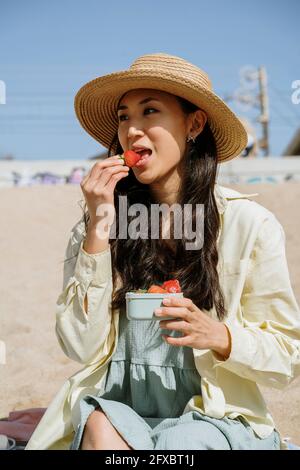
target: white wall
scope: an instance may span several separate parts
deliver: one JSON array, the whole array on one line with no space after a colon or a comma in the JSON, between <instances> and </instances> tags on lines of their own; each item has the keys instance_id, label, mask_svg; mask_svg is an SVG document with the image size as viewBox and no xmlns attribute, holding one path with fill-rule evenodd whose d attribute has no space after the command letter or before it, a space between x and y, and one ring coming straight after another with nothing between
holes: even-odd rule
<instances>
[{"instance_id":1,"label":"white wall","mask_svg":"<svg viewBox=\"0 0 300 470\"><path fill-rule=\"evenodd\" d=\"M221 184L252 183L267 182L274 183L286 181L300 181L300 157L293 157L275 158L269 157L267 158L236 158L231 161L223 163L219 165L218 181ZM76 167L84 167L86 172L95 164L95 160L63 160L59 161L55 160L12 160L6 161L0 161L0 187L9 186L14 186L14 181L12 172L15 171L21 175L21 179L19 185L30 185L30 178L35 174L41 172L49 172L62 177L61 183L64 183L64 178L70 175L71 171Z\"/></svg>"}]
</instances>

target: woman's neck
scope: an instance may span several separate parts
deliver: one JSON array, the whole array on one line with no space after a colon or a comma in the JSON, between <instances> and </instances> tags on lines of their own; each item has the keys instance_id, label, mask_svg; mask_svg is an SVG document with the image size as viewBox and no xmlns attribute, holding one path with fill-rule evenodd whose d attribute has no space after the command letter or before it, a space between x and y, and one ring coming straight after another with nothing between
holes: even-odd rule
<instances>
[{"instance_id":1,"label":"woman's neck","mask_svg":"<svg viewBox=\"0 0 300 470\"><path fill-rule=\"evenodd\" d=\"M173 175L173 177L166 179L162 179L157 182L150 184L150 191L156 203L160 204L164 203L170 205L178 201L179 189L180 181L178 175Z\"/></svg>"}]
</instances>

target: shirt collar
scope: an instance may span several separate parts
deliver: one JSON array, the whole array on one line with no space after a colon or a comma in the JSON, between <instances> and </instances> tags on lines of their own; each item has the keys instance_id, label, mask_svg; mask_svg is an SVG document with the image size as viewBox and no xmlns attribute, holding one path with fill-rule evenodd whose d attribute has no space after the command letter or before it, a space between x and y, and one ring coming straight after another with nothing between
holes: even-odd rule
<instances>
[{"instance_id":1,"label":"shirt collar","mask_svg":"<svg viewBox=\"0 0 300 470\"><path fill-rule=\"evenodd\" d=\"M219 214L223 214L225 211L228 204L228 201L234 199L243 199L259 195L259 193L244 194L230 188L225 187L220 185L216 182L215 185L214 194Z\"/></svg>"}]
</instances>

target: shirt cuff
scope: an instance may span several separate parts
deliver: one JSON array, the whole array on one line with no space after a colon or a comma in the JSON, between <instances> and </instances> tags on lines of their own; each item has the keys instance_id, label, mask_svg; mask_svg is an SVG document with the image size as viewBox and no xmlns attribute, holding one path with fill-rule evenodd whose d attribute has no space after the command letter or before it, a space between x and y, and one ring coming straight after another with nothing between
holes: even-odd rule
<instances>
[{"instance_id":1,"label":"shirt cuff","mask_svg":"<svg viewBox=\"0 0 300 470\"><path fill-rule=\"evenodd\" d=\"M74 276L81 282L86 283L91 283L96 286L100 285L110 280L112 276L111 253L110 244L107 249L99 253L91 254L87 253L83 248L84 238L80 244L77 258L75 267Z\"/></svg>"},{"instance_id":2,"label":"shirt cuff","mask_svg":"<svg viewBox=\"0 0 300 470\"><path fill-rule=\"evenodd\" d=\"M246 331L244 327L236 326L230 324L226 322L224 322L228 329L231 336L231 351L229 356L227 359L223 360L218 359L216 354L212 351L214 363L213 368L220 366L225 367L233 371L235 368L235 366L241 366L250 365L252 361L254 350L253 340L251 335Z\"/></svg>"}]
</instances>

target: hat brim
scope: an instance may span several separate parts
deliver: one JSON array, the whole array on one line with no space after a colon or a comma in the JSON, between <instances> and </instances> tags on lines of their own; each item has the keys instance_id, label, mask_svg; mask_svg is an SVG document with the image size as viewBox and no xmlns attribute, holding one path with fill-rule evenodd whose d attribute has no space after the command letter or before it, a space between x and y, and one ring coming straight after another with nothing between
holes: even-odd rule
<instances>
[{"instance_id":1,"label":"hat brim","mask_svg":"<svg viewBox=\"0 0 300 470\"><path fill-rule=\"evenodd\" d=\"M207 113L207 119L215 139L216 144L218 161L223 162L233 159L243 151L247 144L247 133L242 123L221 98L212 91L193 83L192 79L188 82L170 73L147 70L138 72L131 70L117 72L96 78L82 86L75 97L74 103L76 115L81 125L89 134L106 148L109 148L118 128L117 105L122 95L128 91L140 88L148 88L164 91L181 97L193 103Z\"/></svg>"}]
</instances>

